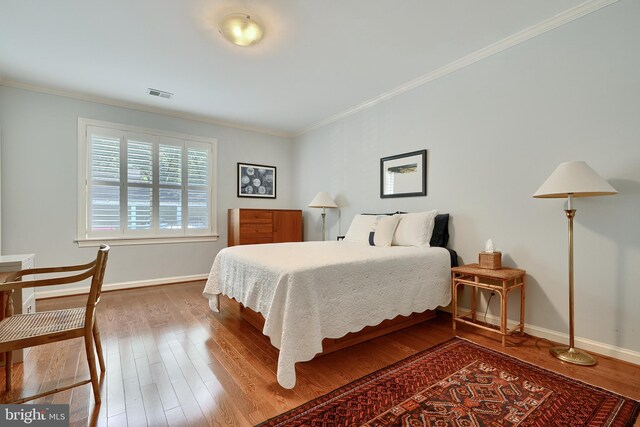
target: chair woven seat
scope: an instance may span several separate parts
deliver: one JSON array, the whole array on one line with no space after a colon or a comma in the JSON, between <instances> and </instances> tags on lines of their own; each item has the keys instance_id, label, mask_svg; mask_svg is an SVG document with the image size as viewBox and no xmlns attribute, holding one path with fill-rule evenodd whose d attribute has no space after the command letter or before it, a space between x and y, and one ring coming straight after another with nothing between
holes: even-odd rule
<instances>
[{"instance_id":1,"label":"chair woven seat","mask_svg":"<svg viewBox=\"0 0 640 427\"><path fill-rule=\"evenodd\" d=\"M6 342L29 338L46 335L53 333L84 328L86 307L77 308L36 313L32 314L23 314L15 315L0 321L0 342Z\"/></svg>"}]
</instances>

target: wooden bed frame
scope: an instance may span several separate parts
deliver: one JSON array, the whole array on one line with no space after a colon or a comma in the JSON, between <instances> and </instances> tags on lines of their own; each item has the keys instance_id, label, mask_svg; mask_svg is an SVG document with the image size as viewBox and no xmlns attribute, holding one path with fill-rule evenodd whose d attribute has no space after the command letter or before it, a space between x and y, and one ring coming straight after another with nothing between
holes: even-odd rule
<instances>
[{"instance_id":1,"label":"wooden bed frame","mask_svg":"<svg viewBox=\"0 0 640 427\"><path fill-rule=\"evenodd\" d=\"M324 339L322 343L323 351L315 357L326 354L339 350L406 328L418 324L436 317L436 310L428 310L422 313L413 313L408 316L398 316L393 319L388 319L375 326L368 326L357 332L353 332L337 339ZM262 333L265 321L264 317L259 313L238 303L240 311L240 316L246 321Z\"/></svg>"}]
</instances>

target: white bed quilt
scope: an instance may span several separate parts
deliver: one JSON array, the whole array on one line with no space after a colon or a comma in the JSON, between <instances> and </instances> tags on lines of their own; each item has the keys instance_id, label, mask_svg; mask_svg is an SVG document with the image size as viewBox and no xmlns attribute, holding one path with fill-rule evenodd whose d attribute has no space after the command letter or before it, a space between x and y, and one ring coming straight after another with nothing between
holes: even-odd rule
<instances>
[{"instance_id":1,"label":"white bed quilt","mask_svg":"<svg viewBox=\"0 0 640 427\"><path fill-rule=\"evenodd\" d=\"M392 247L376 247L347 242L305 242L238 246L223 249L216 257L203 293L213 311L219 311L218 295L223 294L262 314L265 319L264 333L279 351L277 381L285 388L293 388L296 382L295 363L309 360L322 351L322 339L327 338L339 338L350 332L356 332L367 326L377 325L384 320L446 305L451 301L449 253L444 248Z\"/></svg>"}]
</instances>

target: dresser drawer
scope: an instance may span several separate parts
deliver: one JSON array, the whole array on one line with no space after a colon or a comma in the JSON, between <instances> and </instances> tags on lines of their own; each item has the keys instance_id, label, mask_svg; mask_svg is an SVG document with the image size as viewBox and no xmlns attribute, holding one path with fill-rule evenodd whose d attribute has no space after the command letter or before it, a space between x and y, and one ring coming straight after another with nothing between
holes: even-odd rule
<instances>
[{"instance_id":1,"label":"dresser drawer","mask_svg":"<svg viewBox=\"0 0 640 427\"><path fill-rule=\"evenodd\" d=\"M273 239L271 236L267 237L251 236L241 236L240 238L239 245L258 244L273 243Z\"/></svg>"},{"instance_id":2,"label":"dresser drawer","mask_svg":"<svg viewBox=\"0 0 640 427\"><path fill-rule=\"evenodd\" d=\"M240 213L240 224L251 223L266 223L271 224L273 220L273 212L269 211L251 210L242 210Z\"/></svg>"},{"instance_id":3,"label":"dresser drawer","mask_svg":"<svg viewBox=\"0 0 640 427\"><path fill-rule=\"evenodd\" d=\"M286 242L302 241L302 210L276 209L255 209L233 208L228 210L228 224L227 226L228 238L227 242L229 246L248 244L277 243Z\"/></svg>"},{"instance_id":4,"label":"dresser drawer","mask_svg":"<svg viewBox=\"0 0 640 427\"><path fill-rule=\"evenodd\" d=\"M270 223L242 223L240 226L240 236L262 236L272 238L273 232L273 225Z\"/></svg>"}]
</instances>

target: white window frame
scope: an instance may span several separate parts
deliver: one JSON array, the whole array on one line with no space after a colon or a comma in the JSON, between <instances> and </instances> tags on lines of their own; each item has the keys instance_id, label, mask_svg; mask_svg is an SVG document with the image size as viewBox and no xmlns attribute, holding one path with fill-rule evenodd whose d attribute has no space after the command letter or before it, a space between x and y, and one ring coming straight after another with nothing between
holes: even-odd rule
<instances>
[{"instance_id":1,"label":"white window frame","mask_svg":"<svg viewBox=\"0 0 640 427\"><path fill-rule=\"evenodd\" d=\"M216 139L138 127L116 123L88 119L78 117L78 151L77 234L75 242L81 247L96 246L105 243L115 246L120 245L127 245L216 241L219 236L217 232L217 143ZM90 167L88 130L93 127L100 128L108 132L146 138L150 136L162 143L187 147L182 156L182 182L183 200L186 200L189 185L187 180L188 150L189 146L210 148L209 191L210 220L208 229L188 229L187 224L187 212L182 212L182 230L158 230L159 216L158 208L153 211L154 227L150 232L128 231L125 236L127 202L126 191L121 191L120 208L125 210L125 223L119 229L112 232L95 232L89 235L90 203L89 191ZM121 157L121 167L125 172L121 176L121 189L130 186L145 186L145 185L125 183L123 179L127 180L126 148L127 144L123 143L120 148L125 150ZM159 183L158 167L154 164L153 173L153 200L157 200L159 188L169 187ZM154 143L154 151L158 149L158 145Z\"/></svg>"}]
</instances>

